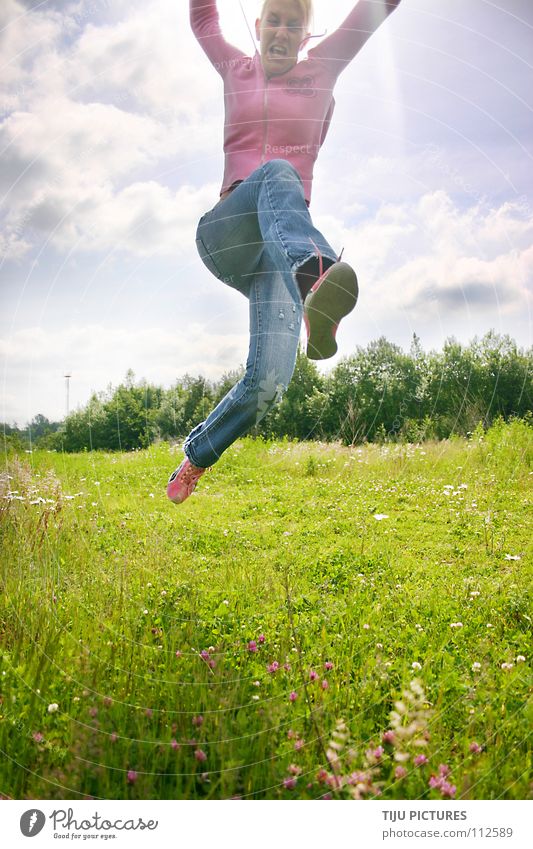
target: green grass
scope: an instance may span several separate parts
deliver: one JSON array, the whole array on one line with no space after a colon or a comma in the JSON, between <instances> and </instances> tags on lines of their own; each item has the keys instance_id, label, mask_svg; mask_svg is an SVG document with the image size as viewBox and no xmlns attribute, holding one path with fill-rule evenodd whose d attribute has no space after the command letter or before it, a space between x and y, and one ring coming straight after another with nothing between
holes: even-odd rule
<instances>
[{"instance_id":1,"label":"green grass","mask_svg":"<svg viewBox=\"0 0 533 849\"><path fill-rule=\"evenodd\" d=\"M439 799L453 792L446 784L431 788L429 780L445 764L457 799L531 798L530 750L531 570L531 427L516 422L496 425L486 434L442 443L345 448L329 445L241 440L230 449L180 508L166 501L165 481L182 456L163 444L138 453L62 455L44 452L6 457L0 497L3 595L0 742L0 794L15 798L317 798L328 794L336 798ZM393 743L381 743L385 730L394 729ZM428 762L415 767L414 757L423 753Z\"/></svg>"}]
</instances>

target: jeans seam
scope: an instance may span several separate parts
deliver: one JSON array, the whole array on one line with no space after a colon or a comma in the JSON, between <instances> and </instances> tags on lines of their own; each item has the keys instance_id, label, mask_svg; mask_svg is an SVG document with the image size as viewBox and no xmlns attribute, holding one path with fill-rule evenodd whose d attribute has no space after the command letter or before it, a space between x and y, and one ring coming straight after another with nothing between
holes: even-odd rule
<instances>
[{"instance_id":1,"label":"jeans seam","mask_svg":"<svg viewBox=\"0 0 533 849\"><path fill-rule=\"evenodd\" d=\"M268 173L268 169L264 165L264 172L265 182L269 204L274 219L275 227L276 234L280 242L287 257L289 256L289 250L279 230L279 223L276 210L272 200L270 188L270 182Z\"/></svg>"},{"instance_id":2,"label":"jeans seam","mask_svg":"<svg viewBox=\"0 0 533 849\"><path fill-rule=\"evenodd\" d=\"M243 378L243 390L239 397L234 399L231 405L227 407L224 411L213 424L193 438L189 444L193 444L197 441L201 443L202 438L207 439L211 449L219 459L220 456L215 449L209 439L209 431L212 426L218 426L223 423L226 417L232 410L235 404L241 401L249 391L254 389L254 383L257 373L261 350L261 314L259 308L260 301L257 299L256 305L257 333L258 339L255 352L250 383L246 383L246 374Z\"/></svg>"}]
</instances>

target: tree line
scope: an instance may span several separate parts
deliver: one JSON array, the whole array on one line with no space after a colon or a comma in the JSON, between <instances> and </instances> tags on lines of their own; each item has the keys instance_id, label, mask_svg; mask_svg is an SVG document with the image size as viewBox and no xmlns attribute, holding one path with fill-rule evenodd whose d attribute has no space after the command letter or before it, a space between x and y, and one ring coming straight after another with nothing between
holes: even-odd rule
<instances>
[{"instance_id":1,"label":"tree line","mask_svg":"<svg viewBox=\"0 0 533 849\"><path fill-rule=\"evenodd\" d=\"M441 352L424 352L415 334L408 353L382 337L341 360L329 374L323 376L301 350L298 354L294 376L280 403L274 406L251 433L256 436L302 440L340 441L345 444L394 441L415 442L469 434L480 424L488 428L495 418L531 417L533 397L533 349L522 351L510 337L490 332L464 346L452 338L446 341ZM87 450L131 450L148 447L153 441L183 439L213 408L244 373L244 369L228 372L217 382L185 374L169 390L143 381L137 382L131 370L121 385L93 395L85 406L67 416L63 422L51 422L40 414L25 428L4 425L4 438L16 446L33 446L68 452Z\"/></svg>"}]
</instances>

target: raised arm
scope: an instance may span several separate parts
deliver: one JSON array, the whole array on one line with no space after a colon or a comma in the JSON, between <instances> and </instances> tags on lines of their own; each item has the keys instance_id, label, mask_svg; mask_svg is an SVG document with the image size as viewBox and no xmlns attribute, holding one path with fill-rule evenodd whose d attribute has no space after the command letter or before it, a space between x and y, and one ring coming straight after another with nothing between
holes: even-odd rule
<instances>
[{"instance_id":1,"label":"raised arm","mask_svg":"<svg viewBox=\"0 0 533 849\"><path fill-rule=\"evenodd\" d=\"M216 0L190 0L190 21L193 32L202 48L217 71L223 76L228 69L236 62L245 57L244 53L226 41L223 36L220 27Z\"/></svg>"},{"instance_id":2,"label":"raised arm","mask_svg":"<svg viewBox=\"0 0 533 849\"><path fill-rule=\"evenodd\" d=\"M335 78L344 69L388 16L399 4L402 0L359 0L359 1L340 27L313 49L308 51L309 55L321 59L327 59Z\"/></svg>"}]
</instances>

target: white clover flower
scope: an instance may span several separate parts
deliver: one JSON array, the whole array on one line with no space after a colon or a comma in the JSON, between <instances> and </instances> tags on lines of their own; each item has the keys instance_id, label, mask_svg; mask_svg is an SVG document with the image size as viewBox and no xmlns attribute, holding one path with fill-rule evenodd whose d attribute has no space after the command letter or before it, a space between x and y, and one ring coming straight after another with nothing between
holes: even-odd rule
<instances>
[{"instance_id":1,"label":"white clover flower","mask_svg":"<svg viewBox=\"0 0 533 849\"><path fill-rule=\"evenodd\" d=\"M517 561L521 560L521 557L518 555L514 555L506 554L505 556L505 560L510 561Z\"/></svg>"},{"instance_id":2,"label":"white clover flower","mask_svg":"<svg viewBox=\"0 0 533 849\"><path fill-rule=\"evenodd\" d=\"M477 671L481 669L481 664L478 662L474 662L472 665L472 671Z\"/></svg>"},{"instance_id":3,"label":"white clover flower","mask_svg":"<svg viewBox=\"0 0 533 849\"><path fill-rule=\"evenodd\" d=\"M411 664L412 669L416 670L420 670L422 667L420 663L416 661Z\"/></svg>"},{"instance_id":4,"label":"white clover flower","mask_svg":"<svg viewBox=\"0 0 533 849\"><path fill-rule=\"evenodd\" d=\"M58 710L58 706L59 707L57 703L53 703L49 704L47 709L48 711L48 713L54 713Z\"/></svg>"},{"instance_id":5,"label":"white clover flower","mask_svg":"<svg viewBox=\"0 0 533 849\"><path fill-rule=\"evenodd\" d=\"M453 623L450 623L450 627L453 628L461 628L463 627L463 623L461 622L457 622Z\"/></svg>"},{"instance_id":6,"label":"white clover flower","mask_svg":"<svg viewBox=\"0 0 533 849\"><path fill-rule=\"evenodd\" d=\"M524 663L526 660L525 656L521 655L518 655L516 659L516 662L519 663Z\"/></svg>"},{"instance_id":7,"label":"white clover flower","mask_svg":"<svg viewBox=\"0 0 533 849\"><path fill-rule=\"evenodd\" d=\"M390 517L386 514L374 514L374 518L379 521L381 521L385 519L387 519Z\"/></svg>"},{"instance_id":8,"label":"white clover flower","mask_svg":"<svg viewBox=\"0 0 533 849\"><path fill-rule=\"evenodd\" d=\"M502 670L506 671L510 671L514 666L514 664L513 663L509 663L505 662L501 664L501 666Z\"/></svg>"}]
</instances>

